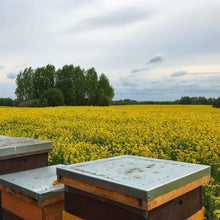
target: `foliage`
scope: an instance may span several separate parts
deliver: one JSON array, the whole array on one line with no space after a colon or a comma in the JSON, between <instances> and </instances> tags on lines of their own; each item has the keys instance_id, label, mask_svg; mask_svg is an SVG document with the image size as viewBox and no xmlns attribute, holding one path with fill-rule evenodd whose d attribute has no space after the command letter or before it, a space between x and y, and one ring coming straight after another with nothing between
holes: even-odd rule
<instances>
[{"instance_id":1,"label":"foliage","mask_svg":"<svg viewBox=\"0 0 220 220\"><path fill-rule=\"evenodd\" d=\"M133 105L131 106L89 107L67 107L45 108L8 108L0 107L0 132L2 135L15 136L21 136L49 140L53 141L53 150L49 156L49 164L63 163L68 164L121 155L126 154L181 161L212 165L212 181L203 188L204 200L203 198L207 219L211 219L220 215L220 132L219 128L220 120L220 110L210 106L160 105Z\"/></svg>"},{"instance_id":2,"label":"foliage","mask_svg":"<svg viewBox=\"0 0 220 220\"><path fill-rule=\"evenodd\" d=\"M66 79L62 79L56 82L56 88L58 88L62 91L64 98L66 106L67 105L73 105L75 102L75 90L74 85L71 79L69 78L64 78Z\"/></svg>"},{"instance_id":3,"label":"foliage","mask_svg":"<svg viewBox=\"0 0 220 220\"><path fill-rule=\"evenodd\" d=\"M178 100L176 101L138 101L129 99L125 99L123 100L116 100L111 102L111 105L166 105L175 104L179 104Z\"/></svg>"},{"instance_id":4,"label":"foliage","mask_svg":"<svg viewBox=\"0 0 220 220\"><path fill-rule=\"evenodd\" d=\"M64 98L64 105L97 105L98 103L102 103L99 105L107 105L111 102L114 95L114 91L112 87L111 87L107 78L103 73L98 81L98 76L94 68L85 71L78 66L76 68L72 65L65 65L60 69L56 71L53 65L48 64L46 67L41 67L34 70L30 67L19 73L16 80L17 87L15 93L17 97L18 103L32 99L42 99L43 94L50 89L57 88L61 90L63 94ZM45 106L50 100L44 100L42 105Z\"/></svg>"},{"instance_id":5,"label":"foliage","mask_svg":"<svg viewBox=\"0 0 220 220\"><path fill-rule=\"evenodd\" d=\"M61 68L63 69L58 69L57 73L56 74L56 87L61 89L63 92L65 100L65 104L68 105L85 105L85 86L86 88L85 79L85 71L80 68L79 66L75 67L72 65L66 65ZM65 81L66 81L68 85L64 86Z\"/></svg>"},{"instance_id":6,"label":"foliage","mask_svg":"<svg viewBox=\"0 0 220 220\"><path fill-rule=\"evenodd\" d=\"M55 67L52 65L48 64L46 67L41 67L36 69L33 74L33 87L34 89L33 94L34 98L38 98L37 99L41 98L43 93L48 90L54 88L55 80L54 81L55 75Z\"/></svg>"},{"instance_id":7,"label":"foliage","mask_svg":"<svg viewBox=\"0 0 220 220\"><path fill-rule=\"evenodd\" d=\"M33 77L34 71L31 67L29 68L25 68L25 69L22 73L22 70L18 75L16 81L17 87L15 91L15 93L17 97L18 100L24 100L24 101L32 99L34 97L33 90Z\"/></svg>"},{"instance_id":8,"label":"foliage","mask_svg":"<svg viewBox=\"0 0 220 220\"><path fill-rule=\"evenodd\" d=\"M87 69L85 78L86 80L86 92L87 104L90 105L97 105L97 97L98 81L98 77L96 72L94 68L92 68L88 70Z\"/></svg>"},{"instance_id":9,"label":"foliage","mask_svg":"<svg viewBox=\"0 0 220 220\"><path fill-rule=\"evenodd\" d=\"M108 79L105 75L106 74L101 74L101 75L98 82L98 86L97 90L98 88L97 97L97 105L102 106L109 106L111 101L114 96L114 89L111 87Z\"/></svg>"},{"instance_id":10,"label":"foliage","mask_svg":"<svg viewBox=\"0 0 220 220\"><path fill-rule=\"evenodd\" d=\"M42 97L42 103L43 101L45 108L46 106L46 102L48 106L60 106L64 105L64 98L63 94L61 90L57 88L52 88L54 89L50 89L46 91L45 91Z\"/></svg>"},{"instance_id":11,"label":"foliage","mask_svg":"<svg viewBox=\"0 0 220 220\"><path fill-rule=\"evenodd\" d=\"M38 99L31 99L26 101L22 101L17 105L20 107L41 107L42 105L40 100Z\"/></svg>"},{"instance_id":12,"label":"foliage","mask_svg":"<svg viewBox=\"0 0 220 220\"><path fill-rule=\"evenodd\" d=\"M14 106L14 101L10 98L0 98L0 106Z\"/></svg>"},{"instance_id":13,"label":"foliage","mask_svg":"<svg viewBox=\"0 0 220 220\"><path fill-rule=\"evenodd\" d=\"M188 104L192 104L192 100L191 99L189 96L183 96L185 97L181 97L180 101L179 99L179 104L185 104L183 105Z\"/></svg>"},{"instance_id":14,"label":"foliage","mask_svg":"<svg viewBox=\"0 0 220 220\"><path fill-rule=\"evenodd\" d=\"M173 104L171 105L177 104L190 105L188 104L195 105L211 105L215 102L215 98L208 98L208 99L202 96L196 97L195 97L184 96L179 99L181 100L169 101L139 101L127 99L121 100L116 100L111 102L111 105L140 105L138 104L145 105L153 104L156 105L168 105Z\"/></svg>"},{"instance_id":15,"label":"foliage","mask_svg":"<svg viewBox=\"0 0 220 220\"><path fill-rule=\"evenodd\" d=\"M220 108L220 97L216 99L213 103L213 107Z\"/></svg>"}]
</instances>

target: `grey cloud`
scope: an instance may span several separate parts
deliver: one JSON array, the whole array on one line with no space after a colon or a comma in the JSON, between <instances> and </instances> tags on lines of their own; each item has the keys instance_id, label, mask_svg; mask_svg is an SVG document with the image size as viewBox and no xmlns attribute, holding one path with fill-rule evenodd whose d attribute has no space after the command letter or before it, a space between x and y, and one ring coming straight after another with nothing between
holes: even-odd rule
<instances>
[{"instance_id":1,"label":"grey cloud","mask_svg":"<svg viewBox=\"0 0 220 220\"><path fill-rule=\"evenodd\" d=\"M0 69L4 69L4 67L2 66L0 66Z\"/></svg>"},{"instance_id":2,"label":"grey cloud","mask_svg":"<svg viewBox=\"0 0 220 220\"><path fill-rule=\"evenodd\" d=\"M218 74L213 75L203 74L202 78L187 72L190 77L188 79L179 81L178 77L171 78L168 76L162 80L142 80L135 82L131 79L129 77L125 78L121 78L121 87L116 88L117 94L115 99L123 99L127 98L139 100L162 100L167 101L174 100L178 99L183 96L205 96L206 98L213 97L219 97L220 88L219 86L220 82L220 78Z\"/></svg>"},{"instance_id":3,"label":"grey cloud","mask_svg":"<svg viewBox=\"0 0 220 220\"><path fill-rule=\"evenodd\" d=\"M135 87L137 85L136 82L135 82L129 78L127 77L121 77L120 80L121 84L126 87Z\"/></svg>"},{"instance_id":4,"label":"grey cloud","mask_svg":"<svg viewBox=\"0 0 220 220\"><path fill-rule=\"evenodd\" d=\"M149 18L151 16L152 12L140 8L136 8L132 7L133 8L124 8L120 10L109 11L104 14L104 13L94 17L83 19L79 22L77 26L70 30L70 32L80 31L96 29L107 28L114 28L126 26Z\"/></svg>"},{"instance_id":5,"label":"grey cloud","mask_svg":"<svg viewBox=\"0 0 220 220\"><path fill-rule=\"evenodd\" d=\"M171 77L177 77L186 75L189 73L186 71L177 71L173 73L172 72Z\"/></svg>"},{"instance_id":6,"label":"grey cloud","mask_svg":"<svg viewBox=\"0 0 220 220\"><path fill-rule=\"evenodd\" d=\"M159 84L163 81L153 81L150 83L155 84Z\"/></svg>"},{"instance_id":7,"label":"grey cloud","mask_svg":"<svg viewBox=\"0 0 220 220\"><path fill-rule=\"evenodd\" d=\"M135 73L139 72L148 71L150 69L148 68L137 68L139 69L135 69L131 70L131 73Z\"/></svg>"},{"instance_id":8,"label":"grey cloud","mask_svg":"<svg viewBox=\"0 0 220 220\"><path fill-rule=\"evenodd\" d=\"M195 75L193 74L201 75L207 75L205 74L210 75L220 75L220 72L199 72L201 73L197 72L194 72L189 74Z\"/></svg>"},{"instance_id":9,"label":"grey cloud","mask_svg":"<svg viewBox=\"0 0 220 220\"><path fill-rule=\"evenodd\" d=\"M10 79L15 79L17 77L17 73L9 73L8 75L7 73L7 78Z\"/></svg>"},{"instance_id":10,"label":"grey cloud","mask_svg":"<svg viewBox=\"0 0 220 220\"><path fill-rule=\"evenodd\" d=\"M162 57L164 56L159 55L155 55L155 56L150 59L149 59L148 63L157 63L162 62L164 58Z\"/></svg>"}]
</instances>

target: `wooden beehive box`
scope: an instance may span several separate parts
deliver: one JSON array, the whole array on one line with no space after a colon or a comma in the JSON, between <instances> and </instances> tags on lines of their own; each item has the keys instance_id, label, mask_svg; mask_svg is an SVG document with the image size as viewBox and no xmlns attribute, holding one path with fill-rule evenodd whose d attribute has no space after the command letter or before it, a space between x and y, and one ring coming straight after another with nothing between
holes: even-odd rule
<instances>
[{"instance_id":1,"label":"wooden beehive box","mask_svg":"<svg viewBox=\"0 0 220 220\"><path fill-rule=\"evenodd\" d=\"M64 165L56 165L14 173L13 173L0 176L0 188L2 192L2 220L18 220L22 219L29 220L57 220L62 219L62 212L64 208L64 188L63 184L54 185L52 181L56 179L56 168L59 167L60 168Z\"/></svg>"},{"instance_id":2,"label":"wooden beehive box","mask_svg":"<svg viewBox=\"0 0 220 220\"><path fill-rule=\"evenodd\" d=\"M34 139L29 138L17 137L12 137L4 136L0 135L0 175L26 170L43 167L48 165L48 152L52 150L52 142ZM0 220L1 218L1 190L0 192Z\"/></svg>"},{"instance_id":3,"label":"wooden beehive box","mask_svg":"<svg viewBox=\"0 0 220 220\"><path fill-rule=\"evenodd\" d=\"M103 219L108 220L126 219L127 220L158 220L162 219L167 220L203 219L201 189L201 185L208 182L210 178L210 166L156 159L132 156L120 156L111 158L70 165L57 169L58 180L65 185L65 208L63 216L63 220L72 219L99 220Z\"/></svg>"},{"instance_id":4,"label":"wooden beehive box","mask_svg":"<svg viewBox=\"0 0 220 220\"><path fill-rule=\"evenodd\" d=\"M17 137L9 137L0 135L0 175L10 173L31 169L47 166L48 164L48 152L52 150L52 142L34 139L29 138Z\"/></svg>"}]
</instances>

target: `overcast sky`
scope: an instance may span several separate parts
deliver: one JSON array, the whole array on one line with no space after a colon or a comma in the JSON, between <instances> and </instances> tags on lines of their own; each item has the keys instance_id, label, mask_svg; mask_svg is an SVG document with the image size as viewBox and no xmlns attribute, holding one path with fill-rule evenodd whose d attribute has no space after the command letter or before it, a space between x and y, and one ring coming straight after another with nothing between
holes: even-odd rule
<instances>
[{"instance_id":1,"label":"overcast sky","mask_svg":"<svg viewBox=\"0 0 220 220\"><path fill-rule=\"evenodd\" d=\"M139 100L173 100L178 99L182 96L220 97L220 0L212 0L132 0L48 0L0 0L0 97L8 97L15 98L14 92L16 87L15 80L18 73L25 68L31 66L35 68L51 64L58 68L66 64L80 65L84 69L94 67L98 74L105 73L109 79L115 90L115 100L128 98Z\"/></svg>"}]
</instances>

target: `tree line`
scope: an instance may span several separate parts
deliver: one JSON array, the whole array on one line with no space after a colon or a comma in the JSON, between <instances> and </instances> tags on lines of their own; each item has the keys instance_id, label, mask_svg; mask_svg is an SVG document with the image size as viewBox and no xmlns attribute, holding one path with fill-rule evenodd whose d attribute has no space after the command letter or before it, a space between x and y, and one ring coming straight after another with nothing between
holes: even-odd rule
<instances>
[{"instance_id":1,"label":"tree line","mask_svg":"<svg viewBox=\"0 0 220 220\"><path fill-rule=\"evenodd\" d=\"M170 101L139 101L128 99L119 100L115 100L111 102L111 105L147 105L151 104L164 105L181 104L184 105L211 105L214 107L220 108L220 97L218 98L208 98L208 99L203 96L195 97L184 96L179 99L180 100Z\"/></svg>"},{"instance_id":2,"label":"tree line","mask_svg":"<svg viewBox=\"0 0 220 220\"><path fill-rule=\"evenodd\" d=\"M187 95L186 97L182 97L180 100L170 101L139 101L128 99L119 100L111 101L110 105L151 105L155 104L160 105L170 105L174 104L193 105L211 105L214 107L220 108L220 97L216 99L217 98L211 98L207 99L206 98L207 102L204 102L204 99L199 99L199 97L191 97L189 100ZM18 101L10 98L0 98L0 106L18 106ZM37 105L39 104L38 100L28 100L30 101L26 101L19 104L19 106L39 107L41 107ZM203 101L198 101L201 100Z\"/></svg>"},{"instance_id":3,"label":"tree line","mask_svg":"<svg viewBox=\"0 0 220 220\"><path fill-rule=\"evenodd\" d=\"M32 67L26 68L17 75L16 82L17 87L15 91L17 98L18 106L31 106L36 107L45 106L57 106L62 105L75 106L92 105L105 106L109 106L114 96L114 90L105 74L101 74L99 77L95 69L91 68L87 70L81 69L79 65L75 67L72 65L65 65L57 71L53 65L48 64L47 66L34 69Z\"/></svg>"}]
</instances>

